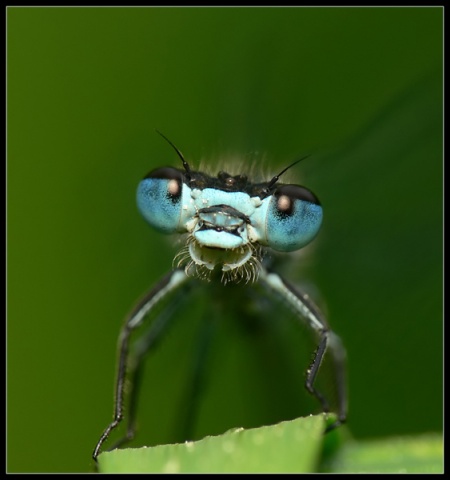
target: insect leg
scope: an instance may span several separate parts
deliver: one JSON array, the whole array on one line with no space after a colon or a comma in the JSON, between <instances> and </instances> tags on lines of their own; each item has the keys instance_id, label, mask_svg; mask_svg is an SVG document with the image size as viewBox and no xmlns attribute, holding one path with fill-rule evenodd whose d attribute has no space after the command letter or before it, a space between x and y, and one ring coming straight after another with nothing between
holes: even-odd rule
<instances>
[{"instance_id":1,"label":"insect leg","mask_svg":"<svg viewBox=\"0 0 450 480\"><path fill-rule=\"evenodd\" d=\"M183 270L174 270L168 274L142 298L128 316L119 336L119 358L115 391L115 399L113 420L104 431L96 445L92 457L96 461L102 445L106 440L113 429L117 427L123 417L124 393L124 386L126 377L127 369L129 345L129 338L134 329L141 325L144 318L158 302L171 292L182 285L188 279Z\"/></svg>"},{"instance_id":2,"label":"insect leg","mask_svg":"<svg viewBox=\"0 0 450 480\"><path fill-rule=\"evenodd\" d=\"M330 412L330 407L329 402L325 397L315 386L315 382L322 362L326 353L330 355L332 360L338 393L337 420L334 423L327 427L326 431L330 431L345 422L347 414L346 381L345 376L345 359L346 355L345 350L338 336L330 330L328 325L323 315L318 308L307 295L299 291L298 289L275 273L262 272L260 276L260 280L273 290L283 297L300 317L304 318L308 323L319 335L319 343L314 355L312 362L307 372L305 386L308 391L318 399L322 406L323 412Z\"/></svg>"},{"instance_id":3,"label":"insect leg","mask_svg":"<svg viewBox=\"0 0 450 480\"><path fill-rule=\"evenodd\" d=\"M144 359L149 352L156 347L161 340L166 329L171 322L176 305L172 302L169 306L164 307L164 311L160 313L146 333L140 339L136 341L133 347L133 353L129 355L127 378L128 377L127 387L129 402L127 420L127 429L125 435L114 444L109 450L115 449L134 438L136 429L135 423L140 389L142 382L143 372L145 367L145 363Z\"/></svg>"}]
</instances>

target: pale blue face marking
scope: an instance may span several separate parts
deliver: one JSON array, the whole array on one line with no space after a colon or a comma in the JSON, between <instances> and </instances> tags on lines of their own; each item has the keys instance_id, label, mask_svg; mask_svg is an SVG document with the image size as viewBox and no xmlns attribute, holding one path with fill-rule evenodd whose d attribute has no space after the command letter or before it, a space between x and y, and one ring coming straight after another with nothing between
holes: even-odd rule
<instances>
[{"instance_id":1,"label":"pale blue face marking","mask_svg":"<svg viewBox=\"0 0 450 480\"><path fill-rule=\"evenodd\" d=\"M242 192L228 192L212 188L206 188L202 190L194 190L193 195L195 198L195 206L199 209L216 205L227 205L239 210L243 215L250 216L255 212L255 207L249 194Z\"/></svg>"}]
</instances>

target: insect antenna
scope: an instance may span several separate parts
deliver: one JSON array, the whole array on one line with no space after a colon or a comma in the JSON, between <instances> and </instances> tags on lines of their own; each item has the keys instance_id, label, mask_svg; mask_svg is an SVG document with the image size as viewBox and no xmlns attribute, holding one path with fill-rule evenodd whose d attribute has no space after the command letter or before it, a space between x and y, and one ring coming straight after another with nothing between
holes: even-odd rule
<instances>
[{"instance_id":1,"label":"insect antenna","mask_svg":"<svg viewBox=\"0 0 450 480\"><path fill-rule=\"evenodd\" d=\"M189 165L185 159L183 155L179 149L162 133L159 130L155 129L158 134L169 143L169 144L175 151L181 160L183 164L183 166L186 172L186 176L189 181L191 177L191 170Z\"/></svg>"},{"instance_id":2,"label":"insect antenna","mask_svg":"<svg viewBox=\"0 0 450 480\"><path fill-rule=\"evenodd\" d=\"M301 161L309 157L311 155L309 154L297 160L285 168L278 174L273 177L268 183L266 187L262 190L261 195L265 197L269 195L272 188L276 183L279 179L282 174L283 174L289 169L294 166Z\"/></svg>"}]
</instances>

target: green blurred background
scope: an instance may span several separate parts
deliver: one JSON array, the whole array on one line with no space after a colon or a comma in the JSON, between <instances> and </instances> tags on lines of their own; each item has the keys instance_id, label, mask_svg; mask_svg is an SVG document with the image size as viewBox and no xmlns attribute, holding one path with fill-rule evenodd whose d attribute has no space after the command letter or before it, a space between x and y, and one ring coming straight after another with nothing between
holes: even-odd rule
<instances>
[{"instance_id":1,"label":"green blurred background","mask_svg":"<svg viewBox=\"0 0 450 480\"><path fill-rule=\"evenodd\" d=\"M230 152L263 156L272 175L304 153L314 154L297 169L305 184L320 197L326 215L309 274L326 303L331 324L344 340L349 356L350 398L349 430L357 439L442 430L442 62L443 12L441 8L7 8L7 268L7 426L8 472L82 472L91 470L90 452L111 417L117 336L124 316L139 296L169 269L175 251L163 236L152 231L141 218L135 206L135 187L144 174L158 165L178 165L178 158L154 131L156 127L172 139L195 168L199 160ZM153 442L145 433L164 428L165 408L172 404L170 389L180 377L178 351L165 349L146 377L148 387L140 403L154 415L142 428L135 445ZM179 332L173 329L174 348L179 348L190 325L188 313ZM226 415L228 398L208 409L217 416ZM227 391L235 393L231 377L227 377ZM170 386L160 394L158 384L164 383Z\"/></svg>"}]
</instances>

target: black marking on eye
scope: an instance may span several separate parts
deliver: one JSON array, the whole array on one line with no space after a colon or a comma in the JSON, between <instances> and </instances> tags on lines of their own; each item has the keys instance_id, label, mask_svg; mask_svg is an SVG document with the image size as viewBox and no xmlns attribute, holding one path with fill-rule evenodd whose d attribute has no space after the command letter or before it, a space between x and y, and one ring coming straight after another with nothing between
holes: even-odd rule
<instances>
[{"instance_id":1,"label":"black marking on eye","mask_svg":"<svg viewBox=\"0 0 450 480\"><path fill-rule=\"evenodd\" d=\"M275 208L278 215L283 218L290 216L295 212L295 205L297 200L305 201L313 204L320 205L318 198L309 190L304 187L296 185L280 185L273 194L276 204Z\"/></svg>"},{"instance_id":2,"label":"black marking on eye","mask_svg":"<svg viewBox=\"0 0 450 480\"><path fill-rule=\"evenodd\" d=\"M166 179L171 179L178 180L182 182L184 179L184 172L176 168L170 167L161 167L153 170L148 173L144 178L145 179L149 178Z\"/></svg>"},{"instance_id":3,"label":"black marking on eye","mask_svg":"<svg viewBox=\"0 0 450 480\"><path fill-rule=\"evenodd\" d=\"M184 172L178 169L171 167L162 167L154 170L147 174L143 179L149 179L151 178L156 179L167 180L167 198L171 200L173 203L177 203L181 199L182 189L183 182L185 178Z\"/></svg>"},{"instance_id":4,"label":"black marking on eye","mask_svg":"<svg viewBox=\"0 0 450 480\"><path fill-rule=\"evenodd\" d=\"M273 194L277 197L282 196L280 195L286 196L293 200L301 200L318 205L320 205L320 202L316 196L308 189L302 186L296 185L280 185Z\"/></svg>"}]
</instances>

